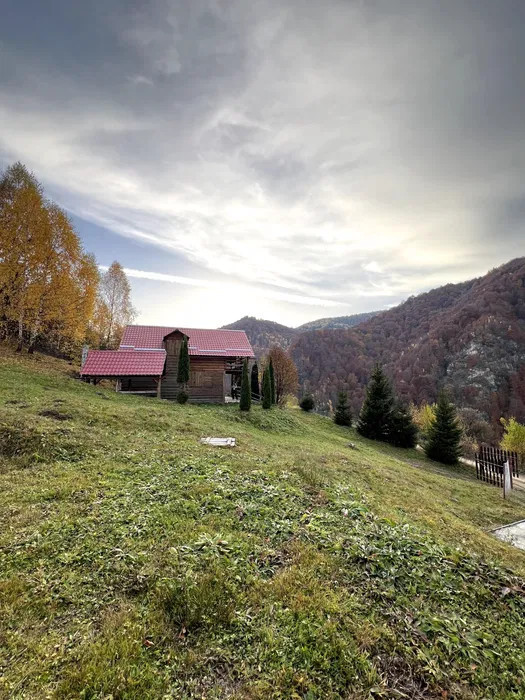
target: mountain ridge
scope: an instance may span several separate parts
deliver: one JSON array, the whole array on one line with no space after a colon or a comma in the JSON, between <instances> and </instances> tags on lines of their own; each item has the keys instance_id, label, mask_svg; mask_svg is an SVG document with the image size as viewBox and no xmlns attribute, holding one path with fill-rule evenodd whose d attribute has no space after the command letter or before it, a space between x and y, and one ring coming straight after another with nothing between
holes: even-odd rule
<instances>
[{"instance_id":1,"label":"mountain ridge","mask_svg":"<svg viewBox=\"0 0 525 700\"><path fill-rule=\"evenodd\" d=\"M223 329L236 330L244 330L247 334L257 357L264 355L272 345L276 345L284 349L288 349L297 336L304 332L315 330L330 329L347 329L357 325L382 312L375 311L336 317L328 317L314 320L296 327L291 327L266 319L259 319L253 316L245 316L232 323L222 326Z\"/></svg>"},{"instance_id":2,"label":"mountain ridge","mask_svg":"<svg viewBox=\"0 0 525 700\"><path fill-rule=\"evenodd\" d=\"M369 374L377 361L384 365L402 399L418 403L435 400L439 389L447 388L459 405L475 408L495 423L504 415L515 415L518 420L525 421L525 257L519 257L483 275L464 282L447 284L409 298L393 308L372 314L363 319L358 316L315 320L294 329L271 321L246 317L224 328L241 328L246 331L257 357L264 355L272 344L290 351L298 369L301 392L313 392L319 408L327 408L340 390L348 391L353 412L359 412ZM350 327L338 327L336 322L349 317L356 323ZM334 327L323 326L322 321L330 321Z\"/></svg>"},{"instance_id":3,"label":"mountain ridge","mask_svg":"<svg viewBox=\"0 0 525 700\"><path fill-rule=\"evenodd\" d=\"M290 351L297 365L302 391L313 391L320 405L333 400L339 389L348 390L354 412L359 410L370 371L376 362L383 363L403 400L417 402L434 401L440 388L448 389L458 404L475 408L496 423L503 414L515 415L518 420L525 420L525 256L513 260L477 278L456 284L448 284L410 298L403 303L349 330L328 330L302 333L292 344Z\"/></svg>"}]
</instances>

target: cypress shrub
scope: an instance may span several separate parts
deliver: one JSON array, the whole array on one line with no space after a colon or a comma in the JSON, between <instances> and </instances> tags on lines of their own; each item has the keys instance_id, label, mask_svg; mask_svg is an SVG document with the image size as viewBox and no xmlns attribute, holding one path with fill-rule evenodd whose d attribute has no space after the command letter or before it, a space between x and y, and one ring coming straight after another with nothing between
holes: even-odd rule
<instances>
[{"instance_id":1,"label":"cypress shrub","mask_svg":"<svg viewBox=\"0 0 525 700\"><path fill-rule=\"evenodd\" d=\"M248 364L247 359L244 359L243 364L241 385L240 404L240 411L249 411L251 407L251 390L249 377L248 370Z\"/></svg>"},{"instance_id":2,"label":"cypress shrub","mask_svg":"<svg viewBox=\"0 0 525 700\"><path fill-rule=\"evenodd\" d=\"M341 390L338 395L338 401L336 407L334 418L334 422L338 425L345 426L352 426L352 416L350 406L348 405L347 394Z\"/></svg>"},{"instance_id":3,"label":"cypress shrub","mask_svg":"<svg viewBox=\"0 0 525 700\"><path fill-rule=\"evenodd\" d=\"M389 437L388 442L395 446L407 448L412 448L416 446L417 440L418 429L408 408L403 403L397 402L392 413Z\"/></svg>"},{"instance_id":4,"label":"cypress shrub","mask_svg":"<svg viewBox=\"0 0 525 700\"><path fill-rule=\"evenodd\" d=\"M425 448L426 455L431 459L446 464L456 464L461 453L460 446L462 431L457 417L455 408L447 396L446 392L442 391L439 395L438 401L435 410L435 417L428 432L428 438Z\"/></svg>"},{"instance_id":5,"label":"cypress shrub","mask_svg":"<svg viewBox=\"0 0 525 700\"><path fill-rule=\"evenodd\" d=\"M310 395L305 395L301 400L299 404L300 407L303 411L307 412L312 411L315 406L314 398Z\"/></svg>"},{"instance_id":6,"label":"cypress shrub","mask_svg":"<svg viewBox=\"0 0 525 700\"><path fill-rule=\"evenodd\" d=\"M272 405L272 401L271 382L269 368L265 368L263 375L263 396L262 405L263 409L270 409Z\"/></svg>"},{"instance_id":7,"label":"cypress shrub","mask_svg":"<svg viewBox=\"0 0 525 700\"><path fill-rule=\"evenodd\" d=\"M188 348L188 343L187 338L183 338L180 349L179 355L177 377L177 382L183 385L187 384L189 380L190 370L190 362Z\"/></svg>"},{"instance_id":8,"label":"cypress shrub","mask_svg":"<svg viewBox=\"0 0 525 700\"><path fill-rule=\"evenodd\" d=\"M357 425L357 431L362 435L370 439L379 440L388 442L391 426L391 422L394 405L394 397L392 388L389 380L383 371L382 367L378 364L374 369L367 387L365 399L359 417Z\"/></svg>"},{"instance_id":9,"label":"cypress shrub","mask_svg":"<svg viewBox=\"0 0 525 700\"><path fill-rule=\"evenodd\" d=\"M275 377L273 363L272 358L270 358L269 367L270 384L271 390L271 403L274 404L276 403Z\"/></svg>"},{"instance_id":10,"label":"cypress shrub","mask_svg":"<svg viewBox=\"0 0 525 700\"><path fill-rule=\"evenodd\" d=\"M259 377L259 373L257 363L252 366L251 375L251 393L254 399L259 399L260 397Z\"/></svg>"}]
</instances>

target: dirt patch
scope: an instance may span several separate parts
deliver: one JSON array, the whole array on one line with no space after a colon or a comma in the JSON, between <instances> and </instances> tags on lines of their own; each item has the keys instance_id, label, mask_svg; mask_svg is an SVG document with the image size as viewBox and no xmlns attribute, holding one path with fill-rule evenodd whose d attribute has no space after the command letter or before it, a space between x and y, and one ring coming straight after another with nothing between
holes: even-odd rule
<instances>
[{"instance_id":1,"label":"dirt patch","mask_svg":"<svg viewBox=\"0 0 525 700\"><path fill-rule=\"evenodd\" d=\"M60 413L59 411L53 409L50 409L39 412L39 416L51 418L58 421L62 421L71 420L72 416L68 414L64 413Z\"/></svg>"},{"instance_id":2,"label":"dirt patch","mask_svg":"<svg viewBox=\"0 0 525 700\"><path fill-rule=\"evenodd\" d=\"M15 405L21 408L26 408L30 405L20 400L14 399L10 399L12 400L7 400L4 405Z\"/></svg>"}]
</instances>

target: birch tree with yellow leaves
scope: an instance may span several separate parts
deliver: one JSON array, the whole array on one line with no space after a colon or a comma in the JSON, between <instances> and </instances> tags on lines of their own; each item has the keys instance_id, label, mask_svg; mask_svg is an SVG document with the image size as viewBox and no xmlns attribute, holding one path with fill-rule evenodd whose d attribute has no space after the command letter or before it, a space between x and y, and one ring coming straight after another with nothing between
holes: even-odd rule
<instances>
[{"instance_id":1,"label":"birch tree with yellow leaves","mask_svg":"<svg viewBox=\"0 0 525 700\"><path fill-rule=\"evenodd\" d=\"M16 337L19 350L26 344L31 352L37 343L49 350L69 355L84 339L87 327L93 315L99 281L99 272L93 257L85 252L68 216L60 207L46 199L42 187L33 174L20 162L7 168L0 178L0 328L4 338Z\"/></svg>"}]
</instances>

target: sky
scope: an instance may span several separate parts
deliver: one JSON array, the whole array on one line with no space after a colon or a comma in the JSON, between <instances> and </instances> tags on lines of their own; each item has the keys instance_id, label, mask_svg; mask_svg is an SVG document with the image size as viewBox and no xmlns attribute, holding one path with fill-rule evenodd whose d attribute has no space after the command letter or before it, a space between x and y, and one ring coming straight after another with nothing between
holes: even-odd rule
<instances>
[{"instance_id":1,"label":"sky","mask_svg":"<svg viewBox=\"0 0 525 700\"><path fill-rule=\"evenodd\" d=\"M139 323L217 327L249 314L294 326L316 318L387 308L410 296L446 283L470 279L525 253L525 4L522 0L144 0L138 1L3 0L0 28L0 169L18 159L34 171L49 196L68 211L85 246L103 267L118 259L128 272Z\"/></svg>"}]
</instances>

